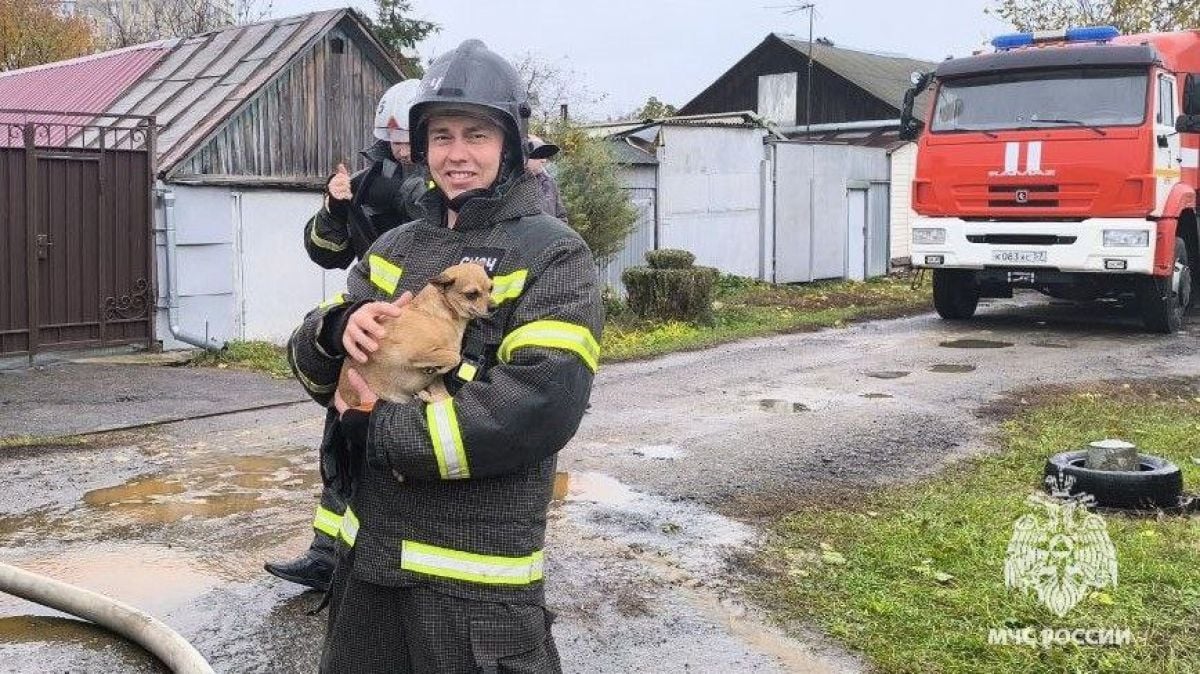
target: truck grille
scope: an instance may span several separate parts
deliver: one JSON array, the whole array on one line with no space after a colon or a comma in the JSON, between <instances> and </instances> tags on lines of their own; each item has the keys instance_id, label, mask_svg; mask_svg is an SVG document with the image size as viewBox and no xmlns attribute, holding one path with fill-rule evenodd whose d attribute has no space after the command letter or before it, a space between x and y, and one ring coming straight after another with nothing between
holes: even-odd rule
<instances>
[{"instance_id":1,"label":"truck grille","mask_svg":"<svg viewBox=\"0 0 1200 674\"><path fill-rule=\"evenodd\" d=\"M988 206L992 208L1035 208L1058 207L1060 203L1058 197L1059 185L1030 185L1026 186L988 185Z\"/></svg>"},{"instance_id":2,"label":"truck grille","mask_svg":"<svg viewBox=\"0 0 1200 674\"><path fill-rule=\"evenodd\" d=\"M993 234L981 235L966 235L967 240L972 243L979 243L1005 245L1069 245L1074 243L1078 237L1072 236L1013 234Z\"/></svg>"}]
</instances>

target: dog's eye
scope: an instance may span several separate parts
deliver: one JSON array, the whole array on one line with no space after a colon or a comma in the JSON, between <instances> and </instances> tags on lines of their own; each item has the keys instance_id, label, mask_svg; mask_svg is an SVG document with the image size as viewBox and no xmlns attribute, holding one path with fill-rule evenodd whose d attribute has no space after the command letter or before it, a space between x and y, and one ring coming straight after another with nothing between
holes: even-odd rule
<instances>
[{"instance_id":1,"label":"dog's eye","mask_svg":"<svg viewBox=\"0 0 1200 674\"><path fill-rule=\"evenodd\" d=\"M438 367L430 366L423 369L423 373L427 375L432 375L438 373Z\"/></svg>"},{"instance_id":2,"label":"dog's eye","mask_svg":"<svg viewBox=\"0 0 1200 674\"><path fill-rule=\"evenodd\" d=\"M472 301L476 300L480 296L480 292L476 290L472 290L464 293L464 295L467 299Z\"/></svg>"}]
</instances>

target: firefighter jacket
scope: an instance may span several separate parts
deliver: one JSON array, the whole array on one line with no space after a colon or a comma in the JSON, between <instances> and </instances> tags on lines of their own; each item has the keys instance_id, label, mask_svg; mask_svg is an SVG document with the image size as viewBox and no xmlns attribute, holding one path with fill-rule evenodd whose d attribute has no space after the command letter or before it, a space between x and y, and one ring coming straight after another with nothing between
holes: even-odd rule
<instances>
[{"instance_id":1,"label":"firefighter jacket","mask_svg":"<svg viewBox=\"0 0 1200 674\"><path fill-rule=\"evenodd\" d=\"M310 259L325 269L346 268L363 255L380 234L419 216L415 203L426 190L426 179L423 171L411 165L401 165L393 159L388 142L380 141L360 153L372 163L351 176L352 199L348 201L336 200L327 193L322 208L305 224L304 243Z\"/></svg>"},{"instance_id":2,"label":"firefighter jacket","mask_svg":"<svg viewBox=\"0 0 1200 674\"><path fill-rule=\"evenodd\" d=\"M432 190L421 200L427 216L384 234L348 276L348 291L310 313L289 341L289 357L297 377L316 401L329 406L343 360L319 339L324 323L366 299L390 300L405 291L417 291L443 269L463 261L479 261L493 277L496 308L489 317L470 321L463 344L483 346L446 379L454 397L434 404L378 402L366 423L366 464L355 473L353 492L339 537L353 548L353 574L362 581L391 586L430 584L439 590L469 599L541 603L546 514L552 491L556 454L574 434L586 408L599 356L602 310L594 260L580 235L540 210L541 193L535 178L525 172L497 190L497 196L475 198L462 207L455 229L444 227L441 194Z\"/></svg>"}]
</instances>

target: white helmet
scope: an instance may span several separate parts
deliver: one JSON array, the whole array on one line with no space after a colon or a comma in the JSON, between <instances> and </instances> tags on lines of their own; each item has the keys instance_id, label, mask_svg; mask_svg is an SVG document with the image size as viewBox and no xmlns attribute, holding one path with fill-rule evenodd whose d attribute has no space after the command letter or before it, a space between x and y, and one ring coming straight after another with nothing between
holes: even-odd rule
<instances>
[{"instance_id":1,"label":"white helmet","mask_svg":"<svg viewBox=\"0 0 1200 674\"><path fill-rule=\"evenodd\" d=\"M392 142L409 142L408 124L410 101L419 89L420 79L412 78L391 86L380 99L375 118L373 134L377 139Z\"/></svg>"}]
</instances>

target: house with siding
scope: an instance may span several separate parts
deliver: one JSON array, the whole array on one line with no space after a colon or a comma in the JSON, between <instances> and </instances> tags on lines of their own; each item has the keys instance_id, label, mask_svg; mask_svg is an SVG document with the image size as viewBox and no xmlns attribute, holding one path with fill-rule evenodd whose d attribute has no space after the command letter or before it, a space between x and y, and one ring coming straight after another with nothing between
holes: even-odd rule
<instances>
[{"instance_id":1,"label":"house with siding","mask_svg":"<svg viewBox=\"0 0 1200 674\"><path fill-rule=\"evenodd\" d=\"M355 169L366 165L358 151L375 141L370 133L376 105L382 94L404 74L353 9L337 9L244 25L178 39L170 39L0 74L0 191L0 217L9 222L0 233L0 255L24 266L8 270L17 288L0 301L0 337L0 355L41 352L60 348L162 343L164 348L258 338L282 343L307 310L344 287L345 271L323 271L308 260L302 245L303 224L320 207L323 184L338 162ZM31 186L43 192L68 183L98 207L68 214L20 197ZM70 298L52 295L45 280L64 268L83 269L86 277ZM145 155L133 169L114 174L115 157ZM48 316L46 307L79 306L74 315ZM144 322L144 333L127 328L115 339L114 327ZM54 326L76 325L70 336L54 330ZM119 213L118 202L135 205ZM121 312L94 307L125 307Z\"/></svg>"}]
</instances>

